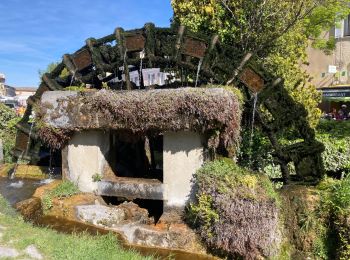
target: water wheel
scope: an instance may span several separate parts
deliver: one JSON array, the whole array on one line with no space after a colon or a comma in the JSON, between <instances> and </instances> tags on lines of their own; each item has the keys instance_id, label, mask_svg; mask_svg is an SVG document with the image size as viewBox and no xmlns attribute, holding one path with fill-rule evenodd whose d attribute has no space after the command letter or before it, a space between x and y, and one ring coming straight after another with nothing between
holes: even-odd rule
<instances>
[{"instance_id":1,"label":"water wheel","mask_svg":"<svg viewBox=\"0 0 350 260\"><path fill-rule=\"evenodd\" d=\"M143 73L138 73L136 78L130 78L130 74L134 74L148 68L159 68L161 72L167 73L167 77L162 84L153 84L152 88L172 88L190 86L197 86L209 84L220 84L233 83L237 86L247 89L249 93L260 91L267 93L271 92L273 80L258 72L248 61L251 55L244 55L240 53L233 47L221 43L216 35L209 36L191 32L183 26L176 28L157 28L153 23L148 23L143 28L126 31L121 28L117 28L114 33L99 39L90 38L86 40L85 45L74 53L64 55L61 63L50 73L43 75L41 84L35 94L28 99L26 112L20 122L16 125L17 129L16 143L13 153L15 160L19 158L29 160L31 164L36 164L41 160L40 152L42 145L34 129L31 129L30 117L33 111L40 101L42 94L46 91L64 90L72 86L80 86L99 89L106 87L116 90L128 90L148 88L150 84L144 84L147 79L143 79ZM283 102L286 95L291 111L295 111L296 104L288 95L286 91L280 91L278 95L265 95L267 101L274 98L274 102ZM305 120L299 125L303 129L309 129L305 116L302 112L300 116ZM314 136L310 135L304 136L308 139L306 144L314 144ZM277 113L272 107L266 106L272 114ZM307 153L297 160L311 156ZM270 127L265 126L266 132L270 131ZM290 127L287 123L280 127ZM285 161L291 160L289 156ZM278 152L282 149L277 147ZM316 153L320 154L319 148ZM279 153L278 159L282 158ZM283 166L284 161L280 160ZM286 148L283 152L288 152ZM310 146L306 145L306 149Z\"/></svg>"}]
</instances>

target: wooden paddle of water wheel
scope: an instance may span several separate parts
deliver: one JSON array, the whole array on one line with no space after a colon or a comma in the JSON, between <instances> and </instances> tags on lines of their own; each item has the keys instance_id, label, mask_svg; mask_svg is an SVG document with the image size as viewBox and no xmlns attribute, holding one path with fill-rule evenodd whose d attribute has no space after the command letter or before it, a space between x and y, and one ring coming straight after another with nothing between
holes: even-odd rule
<instances>
[{"instance_id":1,"label":"wooden paddle of water wheel","mask_svg":"<svg viewBox=\"0 0 350 260\"><path fill-rule=\"evenodd\" d=\"M234 47L225 45L218 41L218 36L208 36L191 32L182 26L175 28L156 28L154 24L148 23L143 28L126 31L121 28L117 28L114 33L99 39L89 38L81 49L72 54L65 54L61 63L50 73L43 75L41 83L36 93L28 99L28 106L22 119L16 126L18 130L13 155L16 160L19 158L29 160L31 164L38 164L42 158L41 151L43 146L30 122L30 118L35 106L40 105L41 96L46 91L64 90L72 86L100 89L107 86L114 90L132 90L152 88L172 88L213 84L221 84L232 83L247 90L248 95L259 90L260 102L264 104L266 108L282 122L281 128L290 127L291 120L279 118L275 105L277 104L287 111L303 110L289 96L283 88L283 83L278 84L278 91L271 77L257 73L255 67L250 65L251 55L245 55L238 53ZM303 151L315 146L314 153L318 159L323 148L315 140L312 130L307 124L305 112L294 114L290 119L302 118L298 127L303 130L305 141L301 146L281 148L277 141L272 137L270 138L274 145L276 152L276 157L280 162L282 170L289 161L301 161L312 156L309 152L300 153L296 156L282 156L282 153L295 154L303 145ZM143 69L158 68L167 75L162 84L145 84ZM273 124L264 123L258 112L258 118L269 137L271 133L280 129ZM284 177L288 179L288 173L284 172ZM288 106L281 104L287 100ZM138 76L131 79L130 74ZM68 76L62 71L69 72Z\"/></svg>"}]
</instances>

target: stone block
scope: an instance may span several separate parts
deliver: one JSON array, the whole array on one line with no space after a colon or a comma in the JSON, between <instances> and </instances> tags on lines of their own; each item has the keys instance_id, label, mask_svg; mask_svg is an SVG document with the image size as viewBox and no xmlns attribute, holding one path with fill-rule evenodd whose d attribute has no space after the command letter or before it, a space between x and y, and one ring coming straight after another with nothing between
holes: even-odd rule
<instances>
[{"instance_id":1,"label":"stone block","mask_svg":"<svg viewBox=\"0 0 350 260\"><path fill-rule=\"evenodd\" d=\"M93 182L93 175L98 174L102 174L104 168L107 163L106 156L109 150L109 135L101 131L95 131L85 131L77 133L71 139L68 144L66 153L67 159L65 167L67 167L65 174L67 179L77 184L80 190L84 192L93 192L97 190L97 182Z\"/></svg>"},{"instance_id":2,"label":"stone block","mask_svg":"<svg viewBox=\"0 0 350 260\"><path fill-rule=\"evenodd\" d=\"M184 131L180 132L167 132L164 134L163 149L163 182L165 185L165 193L166 199L164 202L164 212L172 208L184 208L187 203L192 200L194 196L193 183L193 178L195 173L203 165L203 149L201 135L197 133Z\"/></svg>"},{"instance_id":3,"label":"stone block","mask_svg":"<svg viewBox=\"0 0 350 260\"><path fill-rule=\"evenodd\" d=\"M98 182L98 187L97 194L104 196L110 196L123 197L131 199L139 198L139 199L162 200L164 199L164 185L158 180L154 179L132 178L118 177L113 180L109 181L105 180Z\"/></svg>"}]
</instances>

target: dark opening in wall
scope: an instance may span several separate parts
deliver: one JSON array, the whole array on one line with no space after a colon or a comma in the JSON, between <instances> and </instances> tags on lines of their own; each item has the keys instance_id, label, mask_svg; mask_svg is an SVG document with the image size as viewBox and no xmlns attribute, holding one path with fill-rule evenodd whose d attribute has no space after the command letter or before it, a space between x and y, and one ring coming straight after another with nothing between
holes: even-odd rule
<instances>
[{"instance_id":1,"label":"dark opening in wall","mask_svg":"<svg viewBox=\"0 0 350 260\"><path fill-rule=\"evenodd\" d=\"M112 132L110 138L111 146L108 158L109 164L115 176L119 177L142 178L157 179L161 181L163 180L163 136L159 135L151 138L146 137L142 138L123 138L115 132Z\"/></svg>"}]
</instances>

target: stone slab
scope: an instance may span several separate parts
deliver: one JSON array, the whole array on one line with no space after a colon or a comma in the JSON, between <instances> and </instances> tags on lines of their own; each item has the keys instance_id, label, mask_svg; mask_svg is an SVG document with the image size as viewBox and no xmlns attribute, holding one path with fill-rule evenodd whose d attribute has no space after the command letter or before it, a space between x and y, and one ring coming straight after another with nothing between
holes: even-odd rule
<instances>
[{"instance_id":1,"label":"stone slab","mask_svg":"<svg viewBox=\"0 0 350 260\"><path fill-rule=\"evenodd\" d=\"M134 198L156 200L161 200L165 199L164 191L165 189L164 185L158 180L152 179L134 178L118 177L112 180L105 180L98 182L97 194L104 196L113 196L130 198Z\"/></svg>"}]
</instances>

